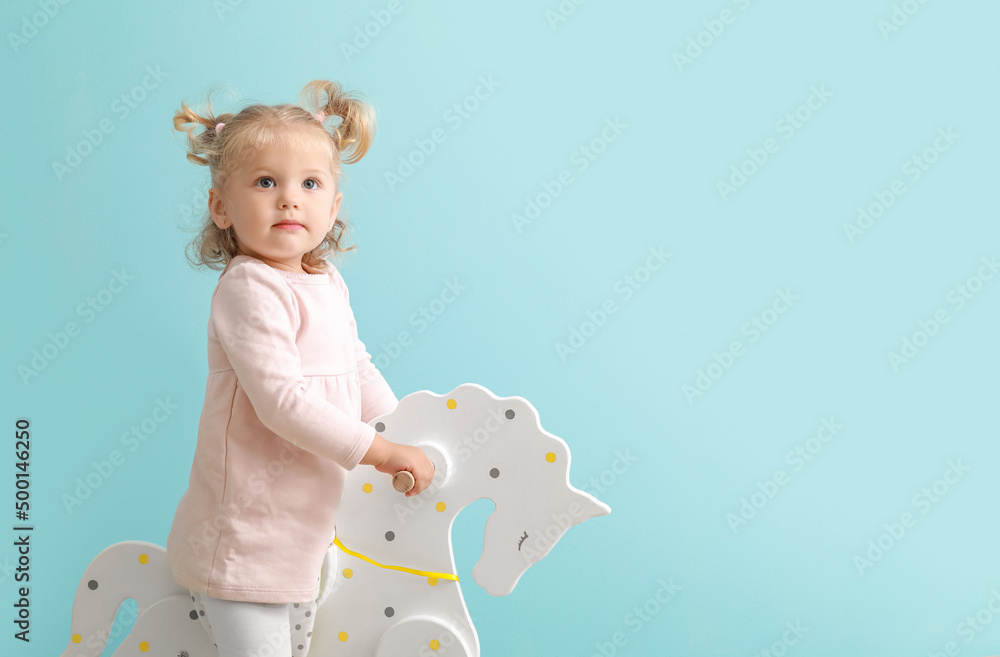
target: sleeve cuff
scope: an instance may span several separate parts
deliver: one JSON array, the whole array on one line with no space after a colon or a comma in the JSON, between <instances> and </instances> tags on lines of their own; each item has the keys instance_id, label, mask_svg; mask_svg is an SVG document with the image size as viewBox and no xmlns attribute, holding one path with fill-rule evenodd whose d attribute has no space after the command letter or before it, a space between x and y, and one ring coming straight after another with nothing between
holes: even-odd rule
<instances>
[{"instance_id":1,"label":"sleeve cuff","mask_svg":"<svg viewBox=\"0 0 1000 657\"><path fill-rule=\"evenodd\" d=\"M365 424L359 433L357 445L345 461L341 463L342 467L349 471L353 470L361 461L373 443L376 432L373 426Z\"/></svg>"}]
</instances>

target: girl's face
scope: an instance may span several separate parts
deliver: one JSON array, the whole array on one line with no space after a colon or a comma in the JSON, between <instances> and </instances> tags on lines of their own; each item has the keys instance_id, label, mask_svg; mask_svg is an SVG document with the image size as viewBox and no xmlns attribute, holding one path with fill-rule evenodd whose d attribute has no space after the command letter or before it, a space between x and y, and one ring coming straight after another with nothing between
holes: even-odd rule
<instances>
[{"instance_id":1,"label":"girl's face","mask_svg":"<svg viewBox=\"0 0 1000 657\"><path fill-rule=\"evenodd\" d=\"M297 149L282 143L263 148L234 172L225 183L222 195L215 187L210 190L209 207L213 220L220 228L234 227L240 254L253 256L276 268L302 273L301 256L320 244L334 224L342 197L336 188L336 181L330 168L329 152L319 144Z\"/></svg>"}]
</instances>

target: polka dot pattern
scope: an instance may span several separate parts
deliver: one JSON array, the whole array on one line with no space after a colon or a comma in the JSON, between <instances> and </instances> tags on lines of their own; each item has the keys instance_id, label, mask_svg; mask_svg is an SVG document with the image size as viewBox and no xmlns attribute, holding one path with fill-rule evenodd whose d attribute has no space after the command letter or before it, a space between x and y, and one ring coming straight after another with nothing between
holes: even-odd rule
<instances>
[{"instance_id":1,"label":"polka dot pattern","mask_svg":"<svg viewBox=\"0 0 1000 657\"><path fill-rule=\"evenodd\" d=\"M370 531L369 538L376 538L381 530L385 543L360 550L364 555L383 564L398 564L396 549L405 549L410 536L408 533L399 534L395 529L387 529L385 525L392 527L399 527L395 518L390 521L390 516L386 516L381 528L370 519L367 527ZM374 486L381 481L368 481L358 478L353 485L354 500L364 505L381 503L393 493L386 487ZM448 414L447 410L458 410L459 403L458 398L445 396L437 399L435 406L436 411L442 414L441 421L446 422L462 421L463 415L479 408L475 398L463 399L462 414ZM393 606L381 606L381 615L375 607L375 613L380 616L379 620L392 619L409 614L409 610L404 613L402 606L405 600L399 600L389 597L386 601ZM437 495L432 491L427 497L430 502L425 510L443 514L454 510L448 508L455 502L450 499L442 499L445 495ZM478 476L487 481L497 480L500 476L500 468L479 461ZM441 587L446 588L451 584L449 579L440 578L440 574L427 570L418 572L429 586L438 587L440 582L444 582ZM505 422L513 420L517 415L514 409L501 406L493 410L493 417L500 419L499 426L506 426ZM350 627L343 625L338 628L333 628L335 633L339 632L340 641L347 641L348 632L355 633L369 628ZM424 651L429 644L434 650L443 650L439 640L430 641L435 635L431 634L424 639ZM346 586L360 586L364 582L347 584L346 580L351 580L353 573L348 569L342 569L343 574L340 583ZM367 574L366 566L360 567L355 580L363 580ZM386 422L374 422L375 430L382 433L386 428ZM352 549L359 549L348 540L348 545L340 547L350 554ZM548 456L542 451L542 456L552 461L555 456L555 452ZM394 425L398 431L403 431L403 423L398 422ZM407 566L417 569L422 567L419 563L409 564ZM352 641L360 640L358 634ZM529 421L528 427L533 430L533 426ZM390 417L388 423L394 420Z\"/></svg>"}]
</instances>

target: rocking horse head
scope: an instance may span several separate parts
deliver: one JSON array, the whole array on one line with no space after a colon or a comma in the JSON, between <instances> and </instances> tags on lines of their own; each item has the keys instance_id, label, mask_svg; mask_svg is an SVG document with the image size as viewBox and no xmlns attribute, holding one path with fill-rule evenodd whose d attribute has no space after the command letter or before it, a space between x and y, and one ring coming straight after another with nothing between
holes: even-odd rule
<instances>
[{"instance_id":1,"label":"rocking horse head","mask_svg":"<svg viewBox=\"0 0 1000 657\"><path fill-rule=\"evenodd\" d=\"M399 439L421 447L436 466L435 480L422 495L446 495L457 512L469 504L484 497L492 500L496 507L486 524L483 552L472 573L477 583L494 596L508 595L526 570L545 556L569 528L588 519L610 513L610 507L587 493L574 488L569 482L570 450L564 441L542 429L536 409L522 397L498 398L484 387L465 383L446 395L435 395L425 391L409 395L375 428L390 426L395 430L385 435L392 440ZM404 420L404 427L394 420L395 416Z\"/></svg>"},{"instance_id":2,"label":"rocking horse head","mask_svg":"<svg viewBox=\"0 0 1000 657\"><path fill-rule=\"evenodd\" d=\"M522 436L525 444L514 448L521 455L508 461L498 476L508 478L507 487L489 493L497 508L488 518L485 531L483 552L472 572L476 582L492 595L503 596L511 592L525 571L544 557L569 528L588 519L610 513L610 507L587 493L575 489L569 482L570 452L564 440L543 431L532 412L531 419L536 423L537 433Z\"/></svg>"}]
</instances>

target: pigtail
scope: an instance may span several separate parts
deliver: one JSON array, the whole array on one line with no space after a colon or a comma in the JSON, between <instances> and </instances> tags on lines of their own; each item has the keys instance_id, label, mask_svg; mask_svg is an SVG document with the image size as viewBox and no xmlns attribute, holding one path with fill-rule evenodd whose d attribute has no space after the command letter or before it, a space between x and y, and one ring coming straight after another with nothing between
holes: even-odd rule
<instances>
[{"instance_id":1,"label":"pigtail","mask_svg":"<svg viewBox=\"0 0 1000 657\"><path fill-rule=\"evenodd\" d=\"M302 94L303 102L328 116L341 116L341 122L333 129L332 134L338 151L342 152L349 148L353 148L350 157L341 159L345 163L355 163L363 157L373 141L375 132L375 113L373 108L358 92L346 92L338 82L323 80L313 80L304 87Z\"/></svg>"},{"instance_id":2,"label":"pigtail","mask_svg":"<svg viewBox=\"0 0 1000 657\"><path fill-rule=\"evenodd\" d=\"M209 160L201 155L210 150L210 142L215 133L211 116L204 117L198 114L182 101L181 108L173 117L174 130L186 133L189 150L185 157L190 161L198 165L209 166ZM195 132L199 125L206 129L199 133ZM213 134L209 137L209 126L212 126L211 130Z\"/></svg>"},{"instance_id":3,"label":"pigtail","mask_svg":"<svg viewBox=\"0 0 1000 657\"><path fill-rule=\"evenodd\" d=\"M230 113L224 113L218 116L214 115L211 99L213 94L219 91L223 91L232 98L236 92L228 87L213 86L206 95L204 115L198 113L182 101L180 110L176 112L173 118L174 131L186 133L189 150L185 157L194 164L214 167L218 163L225 134L216 130L216 125L221 122L225 123L237 115Z\"/></svg>"},{"instance_id":4,"label":"pigtail","mask_svg":"<svg viewBox=\"0 0 1000 657\"><path fill-rule=\"evenodd\" d=\"M219 164L225 132L216 130L216 125L220 122L226 122L237 115L229 113L215 116L212 109L211 98L213 91L208 92L205 104L207 109L204 115L198 113L182 101L180 110L176 112L173 118L174 131L185 133L187 139L189 152L185 156L191 163L210 167L213 185L219 172L215 170ZM232 226L221 230L211 219L210 213L206 211L196 235L186 246L185 253L189 263L195 266L222 269L237 252L238 248L235 232Z\"/></svg>"}]
</instances>

